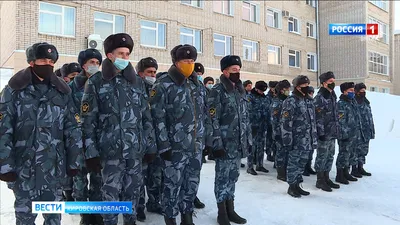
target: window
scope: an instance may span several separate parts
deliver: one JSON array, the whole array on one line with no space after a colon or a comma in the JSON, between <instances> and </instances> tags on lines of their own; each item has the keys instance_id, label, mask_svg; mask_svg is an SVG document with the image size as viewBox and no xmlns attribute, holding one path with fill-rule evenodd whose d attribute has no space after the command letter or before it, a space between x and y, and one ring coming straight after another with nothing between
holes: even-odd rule
<instances>
[{"instance_id":1,"label":"window","mask_svg":"<svg viewBox=\"0 0 400 225\"><path fill-rule=\"evenodd\" d=\"M75 37L75 8L42 2L40 2L39 7L39 33L54 35L67 36Z\"/></svg>"},{"instance_id":2,"label":"window","mask_svg":"<svg viewBox=\"0 0 400 225\"><path fill-rule=\"evenodd\" d=\"M196 48L198 52L202 52L202 32L199 30L189 28L181 27L180 30L180 44L188 44L192 45Z\"/></svg>"},{"instance_id":3,"label":"window","mask_svg":"<svg viewBox=\"0 0 400 225\"><path fill-rule=\"evenodd\" d=\"M378 88L376 87L370 87L370 91L373 92L377 92Z\"/></svg>"},{"instance_id":4,"label":"window","mask_svg":"<svg viewBox=\"0 0 400 225\"><path fill-rule=\"evenodd\" d=\"M243 40L243 56L244 60L253 61L258 61L258 55L259 43L257 42L247 40Z\"/></svg>"},{"instance_id":5,"label":"window","mask_svg":"<svg viewBox=\"0 0 400 225\"><path fill-rule=\"evenodd\" d=\"M254 3L249 1L244 1L242 7L242 17L245 21L246 20L254 22L259 23L259 8L260 8L259 4Z\"/></svg>"},{"instance_id":6,"label":"window","mask_svg":"<svg viewBox=\"0 0 400 225\"><path fill-rule=\"evenodd\" d=\"M291 67L295 67L300 68L300 51L294 50L289 50L289 66Z\"/></svg>"},{"instance_id":7,"label":"window","mask_svg":"<svg viewBox=\"0 0 400 225\"><path fill-rule=\"evenodd\" d=\"M214 12L216 12L228 15L233 15L233 10L234 2L231 0L225 0L221 1L213 1L213 6Z\"/></svg>"},{"instance_id":8,"label":"window","mask_svg":"<svg viewBox=\"0 0 400 225\"><path fill-rule=\"evenodd\" d=\"M201 0L181 0L181 4L190 5L190 6L202 8L203 6L203 1Z\"/></svg>"},{"instance_id":9,"label":"window","mask_svg":"<svg viewBox=\"0 0 400 225\"><path fill-rule=\"evenodd\" d=\"M143 20L140 23L141 27L140 34L141 45L143 46L161 48L165 48L166 46L166 24L155 22Z\"/></svg>"},{"instance_id":10,"label":"window","mask_svg":"<svg viewBox=\"0 0 400 225\"><path fill-rule=\"evenodd\" d=\"M317 55L314 53L308 53L307 56L307 69L311 71L317 71Z\"/></svg>"},{"instance_id":11,"label":"window","mask_svg":"<svg viewBox=\"0 0 400 225\"><path fill-rule=\"evenodd\" d=\"M99 34L103 40L107 38L108 36L112 34L125 32L125 17L123 16L116 15L105 13L99 12L95 12L94 15L94 32L95 34Z\"/></svg>"},{"instance_id":12,"label":"window","mask_svg":"<svg viewBox=\"0 0 400 225\"><path fill-rule=\"evenodd\" d=\"M232 37L218 34L214 34L214 55L217 56L223 56L230 55L231 53L232 47L231 45L232 41Z\"/></svg>"},{"instance_id":13,"label":"window","mask_svg":"<svg viewBox=\"0 0 400 225\"><path fill-rule=\"evenodd\" d=\"M369 2L382 9L386 11L387 11L387 1L383 0L375 0L377 1L370 0Z\"/></svg>"},{"instance_id":14,"label":"window","mask_svg":"<svg viewBox=\"0 0 400 225\"><path fill-rule=\"evenodd\" d=\"M377 73L379 74L388 75L388 57L385 55L379 53L373 52L369 52L369 72Z\"/></svg>"},{"instance_id":15,"label":"window","mask_svg":"<svg viewBox=\"0 0 400 225\"><path fill-rule=\"evenodd\" d=\"M308 22L307 23L307 37L317 38L316 37L316 28L315 24Z\"/></svg>"},{"instance_id":16,"label":"window","mask_svg":"<svg viewBox=\"0 0 400 225\"><path fill-rule=\"evenodd\" d=\"M297 18L293 17L289 17L288 22L288 24L289 32L298 33L300 33L300 22Z\"/></svg>"},{"instance_id":17,"label":"window","mask_svg":"<svg viewBox=\"0 0 400 225\"><path fill-rule=\"evenodd\" d=\"M306 4L312 6L312 7L316 7L316 0L306 0Z\"/></svg>"},{"instance_id":18,"label":"window","mask_svg":"<svg viewBox=\"0 0 400 225\"><path fill-rule=\"evenodd\" d=\"M388 43L388 33L389 33L388 29L388 25L372 17L369 17L369 23L379 24L378 25L378 35L376 36L372 36L372 38L376 38L379 41L386 43Z\"/></svg>"},{"instance_id":19,"label":"window","mask_svg":"<svg viewBox=\"0 0 400 225\"><path fill-rule=\"evenodd\" d=\"M281 63L281 47L276 46L268 45L268 64L273 64L280 65Z\"/></svg>"},{"instance_id":20,"label":"window","mask_svg":"<svg viewBox=\"0 0 400 225\"><path fill-rule=\"evenodd\" d=\"M278 10L274 9L267 9L267 26L276 28L281 29L282 27L282 12Z\"/></svg>"},{"instance_id":21,"label":"window","mask_svg":"<svg viewBox=\"0 0 400 225\"><path fill-rule=\"evenodd\" d=\"M382 89L382 93L390 93L390 89L388 88L382 88L381 91Z\"/></svg>"}]
</instances>

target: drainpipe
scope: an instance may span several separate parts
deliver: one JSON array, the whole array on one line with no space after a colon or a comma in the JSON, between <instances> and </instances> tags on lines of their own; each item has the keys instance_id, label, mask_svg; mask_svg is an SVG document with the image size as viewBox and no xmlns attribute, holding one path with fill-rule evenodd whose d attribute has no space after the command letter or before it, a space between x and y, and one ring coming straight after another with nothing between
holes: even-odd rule
<instances>
[{"instance_id":1,"label":"drainpipe","mask_svg":"<svg viewBox=\"0 0 400 225\"><path fill-rule=\"evenodd\" d=\"M317 87L319 87L320 86L319 77L321 73L320 68L321 68L320 59L320 30L319 13L319 0L316 0L316 8L315 12L316 16L316 20L317 36L317 71L317 79L316 77L317 83Z\"/></svg>"}]
</instances>

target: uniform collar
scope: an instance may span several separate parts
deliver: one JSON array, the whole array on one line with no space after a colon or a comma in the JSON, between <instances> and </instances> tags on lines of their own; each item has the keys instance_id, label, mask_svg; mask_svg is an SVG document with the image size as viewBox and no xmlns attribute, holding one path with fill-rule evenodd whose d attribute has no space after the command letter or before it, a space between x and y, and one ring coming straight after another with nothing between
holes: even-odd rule
<instances>
[{"instance_id":1,"label":"uniform collar","mask_svg":"<svg viewBox=\"0 0 400 225\"><path fill-rule=\"evenodd\" d=\"M111 80L119 74L120 74L125 77L128 81L132 83L136 83L138 78L138 76L131 63L128 63L128 66L123 70L119 72L117 70L117 68L116 68L111 60L107 58L102 63L102 76L105 80L109 81Z\"/></svg>"},{"instance_id":2,"label":"uniform collar","mask_svg":"<svg viewBox=\"0 0 400 225\"><path fill-rule=\"evenodd\" d=\"M222 84L226 90L228 92L232 92L235 90L233 89L236 87L239 92L239 93L243 94L247 93L246 92L244 88L241 80L240 80L236 83L234 88L232 81L227 78L222 74L220 77L220 80Z\"/></svg>"},{"instance_id":3,"label":"uniform collar","mask_svg":"<svg viewBox=\"0 0 400 225\"><path fill-rule=\"evenodd\" d=\"M76 88L79 90L83 88L85 84L88 79L88 78L85 73L87 73L83 70L75 77L73 82L74 82Z\"/></svg>"}]
</instances>

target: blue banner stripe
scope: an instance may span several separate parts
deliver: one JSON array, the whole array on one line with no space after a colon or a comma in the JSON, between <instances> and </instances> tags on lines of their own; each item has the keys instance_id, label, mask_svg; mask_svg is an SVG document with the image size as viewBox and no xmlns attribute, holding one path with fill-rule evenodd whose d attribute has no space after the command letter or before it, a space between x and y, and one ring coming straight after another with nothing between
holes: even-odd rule
<instances>
[{"instance_id":1,"label":"blue banner stripe","mask_svg":"<svg viewBox=\"0 0 400 225\"><path fill-rule=\"evenodd\" d=\"M366 24L329 24L329 35L366 35Z\"/></svg>"}]
</instances>

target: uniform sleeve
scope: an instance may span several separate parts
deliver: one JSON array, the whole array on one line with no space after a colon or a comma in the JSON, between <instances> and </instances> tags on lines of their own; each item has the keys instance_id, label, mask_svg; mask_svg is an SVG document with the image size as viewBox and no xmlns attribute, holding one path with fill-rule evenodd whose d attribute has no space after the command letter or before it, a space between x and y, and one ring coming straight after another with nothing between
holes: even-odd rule
<instances>
[{"instance_id":1,"label":"uniform sleeve","mask_svg":"<svg viewBox=\"0 0 400 225\"><path fill-rule=\"evenodd\" d=\"M325 135L324 118L325 113L323 100L322 100L321 96L317 95L314 99L315 110L316 120L317 133L318 137L324 136Z\"/></svg>"},{"instance_id":2,"label":"uniform sleeve","mask_svg":"<svg viewBox=\"0 0 400 225\"><path fill-rule=\"evenodd\" d=\"M339 130L339 140L349 139L349 131L348 127L347 122L349 115L348 116L349 111L347 109L346 111L346 106L344 102L340 102L339 100L338 105L338 112Z\"/></svg>"},{"instance_id":3,"label":"uniform sleeve","mask_svg":"<svg viewBox=\"0 0 400 225\"><path fill-rule=\"evenodd\" d=\"M371 107L369 105L370 109L370 113L369 117L370 115L371 127L371 139L375 139L375 129L374 122L373 118L372 111Z\"/></svg>"},{"instance_id":4,"label":"uniform sleeve","mask_svg":"<svg viewBox=\"0 0 400 225\"><path fill-rule=\"evenodd\" d=\"M205 122L204 120L205 128L205 136L206 134L205 142L205 146L208 147L212 147L213 145L213 133L212 122L210 114L210 108L207 99L207 90L208 89L204 88L204 108Z\"/></svg>"},{"instance_id":5,"label":"uniform sleeve","mask_svg":"<svg viewBox=\"0 0 400 225\"><path fill-rule=\"evenodd\" d=\"M157 153L157 147L155 141L156 141L155 137L155 133L153 125L153 121L150 108L150 104L146 95L144 99L143 100L143 106L142 104L143 110L143 119L142 124L143 122L144 135L145 139L144 142L146 145L146 154L153 154Z\"/></svg>"},{"instance_id":6,"label":"uniform sleeve","mask_svg":"<svg viewBox=\"0 0 400 225\"><path fill-rule=\"evenodd\" d=\"M216 88L212 88L209 95L208 99L209 111L211 118L213 133L213 145L212 145L214 150L219 150L224 148L223 145L220 127L220 123L219 123L222 113L222 106L221 102L220 93L218 89Z\"/></svg>"},{"instance_id":7,"label":"uniform sleeve","mask_svg":"<svg viewBox=\"0 0 400 225\"><path fill-rule=\"evenodd\" d=\"M67 169L80 169L83 165L83 151L82 134L81 130L79 126L80 120L78 110L75 106L71 95L69 95L68 98L67 110L66 111L64 123L64 143L66 151L67 161Z\"/></svg>"},{"instance_id":8,"label":"uniform sleeve","mask_svg":"<svg viewBox=\"0 0 400 225\"><path fill-rule=\"evenodd\" d=\"M283 102L281 114L281 123L280 125L282 137L282 142L283 146L291 147L293 143L293 135L292 135L294 112L294 105L293 100L292 98L288 98Z\"/></svg>"},{"instance_id":9,"label":"uniform sleeve","mask_svg":"<svg viewBox=\"0 0 400 225\"><path fill-rule=\"evenodd\" d=\"M252 130L257 129L260 123L261 119L261 114L258 112L260 111L258 108L259 106L252 95L246 95L247 99L248 103L247 102L248 108L248 112L249 118L252 118L252 120L249 120L250 125Z\"/></svg>"},{"instance_id":10,"label":"uniform sleeve","mask_svg":"<svg viewBox=\"0 0 400 225\"><path fill-rule=\"evenodd\" d=\"M158 150L160 154L171 150L171 146L168 135L168 130L166 118L166 96L165 90L160 83L156 81L153 88L150 92L150 99L151 113L153 121L155 133L155 138Z\"/></svg>"},{"instance_id":11,"label":"uniform sleeve","mask_svg":"<svg viewBox=\"0 0 400 225\"><path fill-rule=\"evenodd\" d=\"M13 141L15 123L16 111L14 104L12 100L12 90L7 85L0 94L0 174L4 174L15 170L15 161Z\"/></svg>"},{"instance_id":12,"label":"uniform sleeve","mask_svg":"<svg viewBox=\"0 0 400 225\"><path fill-rule=\"evenodd\" d=\"M80 113L81 111L82 130L85 159L96 158L94 157L99 157L98 145L96 135L98 128L99 113L98 104L97 92L93 82L90 78L86 83L84 93L82 99Z\"/></svg>"},{"instance_id":13,"label":"uniform sleeve","mask_svg":"<svg viewBox=\"0 0 400 225\"><path fill-rule=\"evenodd\" d=\"M280 105L272 103L274 104L271 104L269 112L270 112L270 117L272 128L272 139L273 137L274 141L276 136L281 136L280 125L279 120L280 122L280 113L279 106Z\"/></svg>"}]
</instances>

